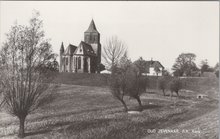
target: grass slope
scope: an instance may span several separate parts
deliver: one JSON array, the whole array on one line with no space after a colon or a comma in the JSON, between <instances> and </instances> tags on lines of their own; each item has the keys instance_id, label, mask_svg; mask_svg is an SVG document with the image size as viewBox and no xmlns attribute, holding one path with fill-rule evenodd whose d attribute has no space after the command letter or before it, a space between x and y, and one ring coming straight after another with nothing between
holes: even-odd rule
<instances>
[{"instance_id":1,"label":"grass slope","mask_svg":"<svg viewBox=\"0 0 220 139\"><path fill-rule=\"evenodd\" d=\"M28 116L26 124L27 134L27 138L46 138L57 139L61 138L82 139L128 139L151 138L152 134L148 133L148 129L158 129L172 127L179 128L181 123L188 123L195 118L202 116L217 109L218 107L218 100L214 99L214 96L199 100L195 97L197 92L189 93L181 93L182 97L178 99L175 97L171 100L169 96L162 96L162 92L154 90L150 93L143 94L141 97L144 107L144 111L139 114L130 114L124 113L122 105L112 97L107 87L86 86L70 85L62 85L55 93L55 99L53 103L47 105L31 115ZM0 112L0 137L5 138L12 138L16 137L15 133L17 133L18 127L18 123L17 119L9 117L4 119L5 114ZM139 104L134 100L126 98L126 102L130 109L134 109ZM205 131L210 133L210 128ZM189 135L187 138L194 137ZM216 122L217 118L212 121Z\"/></svg>"}]
</instances>

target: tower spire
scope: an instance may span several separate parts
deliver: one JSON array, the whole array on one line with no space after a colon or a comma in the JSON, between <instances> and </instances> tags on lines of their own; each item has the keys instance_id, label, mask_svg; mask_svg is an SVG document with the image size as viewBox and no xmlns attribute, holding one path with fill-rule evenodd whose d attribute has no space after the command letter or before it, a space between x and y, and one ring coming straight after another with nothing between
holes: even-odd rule
<instances>
[{"instance_id":1,"label":"tower spire","mask_svg":"<svg viewBox=\"0 0 220 139\"><path fill-rule=\"evenodd\" d=\"M92 20L89 26L89 28L84 32L98 32L95 25L93 18L92 19Z\"/></svg>"},{"instance_id":2,"label":"tower spire","mask_svg":"<svg viewBox=\"0 0 220 139\"><path fill-rule=\"evenodd\" d=\"M64 46L62 41L60 51L61 54L64 53Z\"/></svg>"}]
</instances>

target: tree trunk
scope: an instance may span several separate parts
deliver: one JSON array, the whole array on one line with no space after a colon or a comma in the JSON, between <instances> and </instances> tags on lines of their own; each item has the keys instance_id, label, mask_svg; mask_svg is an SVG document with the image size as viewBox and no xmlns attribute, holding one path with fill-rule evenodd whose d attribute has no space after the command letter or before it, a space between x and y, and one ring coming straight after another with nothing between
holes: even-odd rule
<instances>
[{"instance_id":1,"label":"tree trunk","mask_svg":"<svg viewBox=\"0 0 220 139\"><path fill-rule=\"evenodd\" d=\"M18 137L23 138L25 137L24 126L25 121L25 117L20 117L19 120L20 123L19 128L19 132Z\"/></svg>"},{"instance_id":2,"label":"tree trunk","mask_svg":"<svg viewBox=\"0 0 220 139\"><path fill-rule=\"evenodd\" d=\"M163 95L165 96L165 89L161 90L163 91Z\"/></svg>"},{"instance_id":3,"label":"tree trunk","mask_svg":"<svg viewBox=\"0 0 220 139\"><path fill-rule=\"evenodd\" d=\"M179 95L178 91L176 91L177 97L179 97Z\"/></svg>"},{"instance_id":4,"label":"tree trunk","mask_svg":"<svg viewBox=\"0 0 220 139\"><path fill-rule=\"evenodd\" d=\"M171 90L170 98L172 99L173 92Z\"/></svg>"},{"instance_id":5,"label":"tree trunk","mask_svg":"<svg viewBox=\"0 0 220 139\"><path fill-rule=\"evenodd\" d=\"M124 107L125 112L129 111L128 110L127 106L126 105L126 104L123 99L120 99L120 100Z\"/></svg>"},{"instance_id":6,"label":"tree trunk","mask_svg":"<svg viewBox=\"0 0 220 139\"><path fill-rule=\"evenodd\" d=\"M140 111L144 110L143 109L141 101L139 96L137 97L136 98L139 104Z\"/></svg>"}]
</instances>

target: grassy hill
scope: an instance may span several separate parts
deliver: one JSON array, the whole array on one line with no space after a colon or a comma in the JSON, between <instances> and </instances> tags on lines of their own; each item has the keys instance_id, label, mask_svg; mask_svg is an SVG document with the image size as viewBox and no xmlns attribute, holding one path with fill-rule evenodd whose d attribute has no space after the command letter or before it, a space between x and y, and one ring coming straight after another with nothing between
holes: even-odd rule
<instances>
[{"instance_id":1,"label":"grassy hill","mask_svg":"<svg viewBox=\"0 0 220 139\"><path fill-rule=\"evenodd\" d=\"M200 138L204 139L209 138L218 138L218 112L219 82L217 78L180 78L184 83L184 89L190 90L189 92L181 90L179 99L175 96L171 99L169 96L170 92L167 90L167 95L163 97L163 93L157 89L157 82L160 77L148 77L149 89L155 90L153 92L142 94L141 99L144 110L140 113L132 114L124 113L122 104L117 100L113 98L107 86L108 75L98 74L85 74L63 73L56 73L53 83L61 84L59 88L54 92L54 98L53 102L42 107L34 113L28 116L25 124L26 130L26 139L37 139L41 138L56 139L62 138L81 139L139 139L144 138L149 139L153 138L157 139L162 138L178 138L182 139L189 138ZM18 133L18 119L9 115L2 111L0 111L0 138L16 138L16 134ZM137 101L129 98L130 97L125 97L125 101L129 109L132 110L136 109L138 105ZM183 130L188 129L190 133L159 133L159 129L176 129ZM198 93L211 94L210 96L203 99L197 99L196 96ZM167 78L167 81L171 80L173 78ZM193 134L192 129L197 132ZM150 133L155 131L155 133Z\"/></svg>"},{"instance_id":2,"label":"grassy hill","mask_svg":"<svg viewBox=\"0 0 220 139\"><path fill-rule=\"evenodd\" d=\"M195 129L197 124L206 127L207 123L211 124L210 122L215 123L217 122L216 113L211 113L218 108L218 101L211 98L201 100L190 97L189 99L185 99L185 97L177 98L175 97L171 100L169 96L164 96L158 92L154 94L143 94L141 97L144 109L140 114L132 114L124 113L121 103L112 97L108 88L104 87L69 85L61 85L59 89L54 92L55 96L55 100L51 103L46 105L34 113L28 116L25 124L27 136L26 139L38 139L42 138L53 139L58 139L62 138L67 139L128 139L155 138L159 135L158 139L163 137L172 138L178 137L183 134L164 134L150 133L148 129L154 129L157 131L160 129ZM0 113L0 138L15 138L18 131L18 120L4 113ZM180 139L189 138L206 138L206 134L218 137L217 130L203 128L199 130L202 134L189 134L185 135ZM130 110L138 106L137 100L129 99L127 96L125 100ZM215 117L210 121L205 117ZM216 124L212 125L216 129ZM196 123L192 125L191 123Z\"/></svg>"},{"instance_id":3,"label":"grassy hill","mask_svg":"<svg viewBox=\"0 0 220 139\"><path fill-rule=\"evenodd\" d=\"M43 138L54 139L58 138L89 139L130 139L153 138L176 138L178 137L182 139L187 138L207 138L207 136L218 137L218 132L216 129L218 126L218 116L217 114L219 89L218 88L218 78L180 78L184 83L184 88L192 91L190 92L180 92L180 99L175 96L171 99L168 95L170 93L167 89L167 96L163 96L162 92L156 88L159 77L148 77L149 89L155 90L153 92L142 94L141 97L144 109L140 114L132 114L124 113L122 104L120 102L113 98L107 86L108 75L98 74L85 74L63 73L55 73L53 83L62 84L54 93L54 100L53 102L42 107L37 111L28 116L25 124L27 139ZM12 117L0 110L0 138L15 138L18 131L18 120L14 117ZM194 129L199 126L204 127L198 130L202 133L201 134L187 133L186 135L180 134L165 134L149 133L149 129L154 129L157 131L160 129ZM139 105L135 100L127 98L126 96L125 101L129 109L135 109ZM196 93L211 93L213 97L209 97L202 99L196 99ZM213 128L204 128L209 126L211 124ZM167 78L167 81L171 80L173 78ZM211 120L206 117L212 117Z\"/></svg>"}]
</instances>

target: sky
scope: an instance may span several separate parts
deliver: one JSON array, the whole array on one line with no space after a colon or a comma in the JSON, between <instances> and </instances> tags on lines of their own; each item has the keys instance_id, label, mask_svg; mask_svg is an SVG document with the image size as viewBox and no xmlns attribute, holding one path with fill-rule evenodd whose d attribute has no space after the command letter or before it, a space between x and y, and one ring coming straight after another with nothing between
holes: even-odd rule
<instances>
[{"instance_id":1,"label":"sky","mask_svg":"<svg viewBox=\"0 0 220 139\"><path fill-rule=\"evenodd\" d=\"M10 27L17 21L18 24L26 25L31 17L33 10L38 10L43 21L46 38L50 38L51 40L52 47L55 53L59 54L59 51L62 41L65 47L69 44L78 45L84 38L84 33L87 29L92 19L94 19L97 29L101 35L101 42L103 48L107 40L113 36L117 36L120 40L124 42L128 48L128 54L132 61L137 60L140 56L147 60L158 60L166 69L170 70L179 54L188 52L196 54L196 62L198 67L203 59L207 59L210 66L214 66L219 60L219 2L217 1L206 2L202 1L187 2L181 1L129 1L45 1L0 1L0 39L1 47L6 38L5 33L9 32Z\"/></svg>"}]
</instances>

